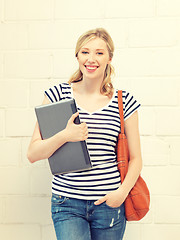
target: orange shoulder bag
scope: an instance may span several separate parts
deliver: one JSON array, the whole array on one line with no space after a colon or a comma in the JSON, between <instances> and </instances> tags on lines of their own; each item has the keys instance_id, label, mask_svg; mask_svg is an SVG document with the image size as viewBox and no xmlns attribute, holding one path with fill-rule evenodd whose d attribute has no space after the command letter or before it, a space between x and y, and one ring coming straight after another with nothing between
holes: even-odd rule
<instances>
[{"instance_id":1,"label":"orange shoulder bag","mask_svg":"<svg viewBox=\"0 0 180 240\"><path fill-rule=\"evenodd\" d=\"M149 211L150 199L150 194L147 186L145 182L141 176L140 175L134 186L129 193L124 203L125 205L125 213L127 221L138 221L142 219L147 213ZM121 177L121 183L123 182L128 170L129 155L127 138L126 137L124 130L124 123L123 108L122 91L118 91L118 100L119 110L121 125L121 133L119 133L117 146L116 151L117 149L117 155L118 169L120 173Z\"/></svg>"}]
</instances>

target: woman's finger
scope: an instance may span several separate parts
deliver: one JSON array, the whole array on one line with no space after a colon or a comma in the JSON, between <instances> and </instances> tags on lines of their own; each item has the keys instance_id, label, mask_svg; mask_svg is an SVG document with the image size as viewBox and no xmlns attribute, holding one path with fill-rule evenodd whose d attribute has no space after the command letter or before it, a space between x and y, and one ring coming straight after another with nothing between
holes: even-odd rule
<instances>
[{"instance_id":1,"label":"woman's finger","mask_svg":"<svg viewBox=\"0 0 180 240\"><path fill-rule=\"evenodd\" d=\"M71 118L69 120L70 123L74 123L75 118L79 115L79 112L75 112L77 113L72 114Z\"/></svg>"},{"instance_id":2,"label":"woman's finger","mask_svg":"<svg viewBox=\"0 0 180 240\"><path fill-rule=\"evenodd\" d=\"M107 200L106 196L102 198L101 198L93 203L96 205L99 205L106 201Z\"/></svg>"}]
</instances>

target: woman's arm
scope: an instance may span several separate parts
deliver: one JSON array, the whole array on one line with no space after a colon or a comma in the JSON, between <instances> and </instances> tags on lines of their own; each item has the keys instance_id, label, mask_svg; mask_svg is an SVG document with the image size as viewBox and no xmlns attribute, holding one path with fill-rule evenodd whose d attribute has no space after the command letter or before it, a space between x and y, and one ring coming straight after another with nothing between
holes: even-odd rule
<instances>
[{"instance_id":1,"label":"woman's arm","mask_svg":"<svg viewBox=\"0 0 180 240\"><path fill-rule=\"evenodd\" d=\"M73 114L69 120L65 129L59 132L53 136L47 139L43 140L42 140L38 123L36 123L36 124L33 135L30 142L27 153L27 157L31 163L35 162L40 160L49 158L57 149L67 142L72 141L70 142L81 141L86 140L88 136L88 132L86 123L76 124L74 124L74 120L78 115L80 113L76 112L78 113ZM50 103L47 97L45 96L43 103L43 104L47 104Z\"/></svg>"},{"instance_id":2,"label":"woman's arm","mask_svg":"<svg viewBox=\"0 0 180 240\"><path fill-rule=\"evenodd\" d=\"M135 184L137 180L142 169L142 158L141 153L140 138L138 122L138 112L136 111L130 118L125 121L125 131L128 142L128 146L130 157L129 155L129 160L128 171L126 176L121 186L123 188L127 195Z\"/></svg>"},{"instance_id":3,"label":"woman's arm","mask_svg":"<svg viewBox=\"0 0 180 240\"><path fill-rule=\"evenodd\" d=\"M130 158L127 175L126 176L122 184L119 188L119 189L112 192L108 194L104 197L95 202L96 205L100 204L105 201L109 206L113 207L117 207L121 205L123 203L127 196L130 191L135 184L138 178L142 168L142 159L141 154L140 139L138 121L138 113L137 111L131 115L125 122L125 132L127 137L129 150Z\"/></svg>"}]
</instances>

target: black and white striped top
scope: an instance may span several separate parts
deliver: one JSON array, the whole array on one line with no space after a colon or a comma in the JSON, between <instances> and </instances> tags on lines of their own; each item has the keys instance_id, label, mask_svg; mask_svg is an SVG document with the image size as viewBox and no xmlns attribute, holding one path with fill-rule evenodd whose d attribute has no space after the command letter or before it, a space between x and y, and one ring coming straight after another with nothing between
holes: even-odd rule
<instances>
[{"instance_id":1,"label":"black and white striped top","mask_svg":"<svg viewBox=\"0 0 180 240\"><path fill-rule=\"evenodd\" d=\"M86 122L88 129L88 133L87 146L92 164L92 169L74 173L55 175L52 182L52 192L58 195L87 200L97 200L110 192L117 189L121 184L119 172L117 168L115 148L117 140L118 134L120 131L120 121L118 105L118 98L117 96L118 90L115 90L112 98L108 104L102 108L92 113L90 113L83 109L77 104L80 120L82 122ZM45 91L46 96L53 102L59 101L62 99L68 99L73 98L73 92L71 86L67 83L62 83ZM123 91L123 100L124 120L128 118L138 109L140 105L134 98L134 97L125 91Z\"/></svg>"}]
</instances>

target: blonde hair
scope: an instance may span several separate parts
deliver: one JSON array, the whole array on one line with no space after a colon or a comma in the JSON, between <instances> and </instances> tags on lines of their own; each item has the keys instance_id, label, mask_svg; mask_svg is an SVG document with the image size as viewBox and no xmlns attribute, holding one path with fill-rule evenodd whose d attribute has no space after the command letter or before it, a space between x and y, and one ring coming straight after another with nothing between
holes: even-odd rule
<instances>
[{"instance_id":1,"label":"blonde hair","mask_svg":"<svg viewBox=\"0 0 180 240\"><path fill-rule=\"evenodd\" d=\"M109 56L112 60L114 49L114 44L110 36L106 30L102 28L95 28L97 29L90 30L81 35L78 40L76 45L75 54L76 58L82 46L86 44L89 41L98 37L99 38L100 38L106 42L108 51L109 52ZM111 64L107 64L105 71L104 78L103 83L102 81L101 90L100 88L101 93L108 96L112 96L113 92L113 86L111 78L114 73L114 68ZM83 79L83 75L79 68L71 77L68 82L70 84L74 82L80 81Z\"/></svg>"}]
</instances>

